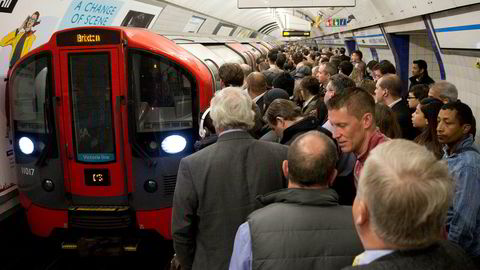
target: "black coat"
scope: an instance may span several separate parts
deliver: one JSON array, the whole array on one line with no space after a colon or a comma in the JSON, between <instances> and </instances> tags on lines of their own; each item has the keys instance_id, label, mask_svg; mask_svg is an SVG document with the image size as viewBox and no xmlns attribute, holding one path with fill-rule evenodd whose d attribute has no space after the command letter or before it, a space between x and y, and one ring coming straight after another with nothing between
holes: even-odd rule
<instances>
[{"instance_id":1,"label":"black coat","mask_svg":"<svg viewBox=\"0 0 480 270\"><path fill-rule=\"evenodd\" d=\"M450 242L444 240L425 249L422 249L396 251L390 254L381 257L366 265L362 265L353 267L348 267L342 269L344 270L402 270L404 269L413 270L472 270L477 269L461 248Z\"/></svg>"},{"instance_id":2,"label":"black coat","mask_svg":"<svg viewBox=\"0 0 480 270\"><path fill-rule=\"evenodd\" d=\"M326 129L322 127L320 121L314 116L309 116L295 123L283 131L283 135L280 141L281 144L289 145L292 144L295 139L299 136L309 131L313 130L317 130L329 136L333 140L331 132Z\"/></svg>"},{"instance_id":3,"label":"black coat","mask_svg":"<svg viewBox=\"0 0 480 270\"><path fill-rule=\"evenodd\" d=\"M172 230L173 242L177 258L184 269L196 269L221 270L228 269L229 259L232 253L235 234L239 226L245 221L249 214L260 206L255 196L286 187L286 181L281 168L283 160L287 159L287 153L288 147L275 143L257 141L244 131L235 131L219 136L217 142L181 160L179 168L173 202L172 223Z\"/></svg>"},{"instance_id":4,"label":"black coat","mask_svg":"<svg viewBox=\"0 0 480 270\"><path fill-rule=\"evenodd\" d=\"M338 196L333 189L284 189L260 197L261 202L267 206L252 213L248 220L251 234L252 252L252 269L272 270L315 269L328 269L336 270L352 264L355 256L363 252L362 246L354 227L351 207L338 205Z\"/></svg>"},{"instance_id":5,"label":"black coat","mask_svg":"<svg viewBox=\"0 0 480 270\"><path fill-rule=\"evenodd\" d=\"M417 136L417 131L413 126L411 118L411 113L407 103L408 102L403 99L401 101L397 103L391 108L394 113L399 124L402 132L402 138L412 140Z\"/></svg>"},{"instance_id":6,"label":"black coat","mask_svg":"<svg viewBox=\"0 0 480 270\"><path fill-rule=\"evenodd\" d=\"M430 85L435 83L435 81L430 77L429 78L428 74L427 74L419 78L419 80L417 80L417 78L413 76L409 78L410 82L410 84L409 89L413 87L414 85L421 84Z\"/></svg>"}]
</instances>

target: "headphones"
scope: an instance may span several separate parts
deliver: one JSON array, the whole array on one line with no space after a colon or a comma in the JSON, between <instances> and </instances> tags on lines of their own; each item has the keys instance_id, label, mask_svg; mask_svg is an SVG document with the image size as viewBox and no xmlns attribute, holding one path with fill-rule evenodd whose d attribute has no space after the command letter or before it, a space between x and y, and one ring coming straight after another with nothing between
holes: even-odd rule
<instances>
[{"instance_id":1,"label":"headphones","mask_svg":"<svg viewBox=\"0 0 480 270\"><path fill-rule=\"evenodd\" d=\"M202 114L199 126L199 134L202 139L205 137L207 132L205 128L204 127L204 121L206 117L209 113L211 109L210 107Z\"/></svg>"}]
</instances>

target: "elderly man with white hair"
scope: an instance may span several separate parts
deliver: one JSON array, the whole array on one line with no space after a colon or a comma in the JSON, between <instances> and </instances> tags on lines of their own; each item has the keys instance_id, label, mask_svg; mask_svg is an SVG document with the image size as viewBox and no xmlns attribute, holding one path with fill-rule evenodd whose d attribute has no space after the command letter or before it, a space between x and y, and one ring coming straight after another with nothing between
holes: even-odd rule
<instances>
[{"instance_id":1,"label":"elderly man with white hair","mask_svg":"<svg viewBox=\"0 0 480 270\"><path fill-rule=\"evenodd\" d=\"M175 192L173 201L172 228L173 241L177 259L183 269L227 269L232 251L236 231L239 225L246 221L247 216L261 205L255 200L256 196L286 187L286 181L282 174L282 163L287 157L287 147L279 144L255 140L247 132L254 124L254 115L251 98L244 94L240 88L228 87L216 93L211 102L211 118L219 137L217 142L181 160L179 167Z\"/></svg>"},{"instance_id":2,"label":"elderly man with white hair","mask_svg":"<svg viewBox=\"0 0 480 270\"><path fill-rule=\"evenodd\" d=\"M476 269L473 263L459 246L444 239L448 208L452 201L453 191L453 184L446 164L436 158L434 154L424 147L409 141L400 139L383 143L372 150L362 171L358 184L357 195L352 209L355 226L365 251L355 259L354 266L344 269L420 269L424 270L453 269L463 270Z\"/></svg>"},{"instance_id":3,"label":"elderly man with white hair","mask_svg":"<svg viewBox=\"0 0 480 270\"><path fill-rule=\"evenodd\" d=\"M447 81L440 81L431 85L428 94L429 97L435 98L443 102L444 104L457 101L458 97L458 91L455 85Z\"/></svg>"}]
</instances>

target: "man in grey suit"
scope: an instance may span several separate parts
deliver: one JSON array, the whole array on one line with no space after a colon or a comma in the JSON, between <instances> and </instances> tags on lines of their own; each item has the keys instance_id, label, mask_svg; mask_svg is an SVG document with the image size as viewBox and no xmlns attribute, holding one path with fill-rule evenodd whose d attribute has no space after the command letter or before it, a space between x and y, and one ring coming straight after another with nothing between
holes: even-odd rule
<instances>
[{"instance_id":1,"label":"man in grey suit","mask_svg":"<svg viewBox=\"0 0 480 270\"><path fill-rule=\"evenodd\" d=\"M247 216L260 206L255 196L286 187L286 181L282 175L282 163L287 157L287 147L279 144L255 140L247 132L254 124L254 115L251 98L244 94L240 88L229 87L217 92L211 103L211 117L219 138L216 143L192 155L183 159L180 163L173 203L172 226L172 232L176 257L183 269L228 269L229 261L233 248L234 237L239 225L246 221Z\"/></svg>"}]
</instances>

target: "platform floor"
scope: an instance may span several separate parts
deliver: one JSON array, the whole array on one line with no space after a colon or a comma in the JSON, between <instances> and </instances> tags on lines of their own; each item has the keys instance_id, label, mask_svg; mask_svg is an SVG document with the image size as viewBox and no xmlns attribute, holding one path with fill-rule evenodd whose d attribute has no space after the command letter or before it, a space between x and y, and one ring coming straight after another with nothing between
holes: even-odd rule
<instances>
[{"instance_id":1,"label":"platform floor","mask_svg":"<svg viewBox=\"0 0 480 270\"><path fill-rule=\"evenodd\" d=\"M22 208L4 220L0 222L0 269L5 270L23 269L34 270L51 270L55 269L70 270L102 270L113 269L117 270L122 269L152 269L151 265L155 265L154 269L165 269L167 262L171 259L173 252L172 241L158 241L144 242L138 252L114 256L82 256L74 251L66 251L61 249L61 242L57 239L45 239L37 237L31 234L25 219L24 213Z\"/></svg>"}]
</instances>

